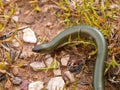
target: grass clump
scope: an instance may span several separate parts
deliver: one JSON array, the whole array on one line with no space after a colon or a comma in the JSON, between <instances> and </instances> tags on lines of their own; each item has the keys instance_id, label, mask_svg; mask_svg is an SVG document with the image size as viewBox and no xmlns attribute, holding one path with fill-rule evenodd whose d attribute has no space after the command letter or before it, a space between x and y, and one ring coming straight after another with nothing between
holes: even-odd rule
<instances>
[{"instance_id":1,"label":"grass clump","mask_svg":"<svg viewBox=\"0 0 120 90\"><path fill-rule=\"evenodd\" d=\"M102 2L102 1L97 3L92 0L82 0L78 1L74 0L70 2L67 0L59 0L59 3L57 4L60 8L61 10L62 11L58 13L58 17L62 18L63 19L63 23L67 24L68 26L79 25L85 24L88 25L95 27L96 27L101 30L102 33L108 38L110 37L110 33L113 25L110 21L110 20L114 20L114 14L116 13L113 8L112 10L110 7L111 3L114 3L111 1Z\"/></svg>"},{"instance_id":2,"label":"grass clump","mask_svg":"<svg viewBox=\"0 0 120 90\"><path fill-rule=\"evenodd\" d=\"M1 6L0 11L0 46L1 46L5 49L0 50L1 54L2 54L0 58L1 58L0 61L0 69L2 70L6 69L7 65L10 65L12 62L11 53L10 55L11 49L5 45L7 44L12 40L14 39L16 34L17 34L18 30L18 22L14 21L12 17L14 16L16 11L17 11L17 4L14 3L14 1L9 2L5 1L7 2L3 2L3 0L0 0L0 8ZM9 26L11 26L11 23L14 28L15 26L15 30L13 30L9 29Z\"/></svg>"},{"instance_id":3,"label":"grass clump","mask_svg":"<svg viewBox=\"0 0 120 90\"><path fill-rule=\"evenodd\" d=\"M115 53L119 53L118 46L116 42L112 42L112 40L114 38L110 38L113 37L112 35L113 32L117 34L113 34L118 36L117 31L113 31L116 24L115 25L116 21L116 18L119 17L120 17L119 10L120 10L119 7L120 3L119 1L115 1L115 2L111 0L101 1L96 2L93 0L71 0L73 1L65 0L60 0L57 2L53 2L60 8L60 12L57 13L57 16L63 20L63 24L68 26L69 27L76 25L85 25L83 24L98 28L103 34L105 37L108 44L108 47L114 45L116 45L116 47L115 47L117 52L111 52L113 51L109 50L110 57L112 57L111 61L109 62L108 63L107 70L111 68L109 67L113 67L118 66L118 63L116 63L115 59L111 56Z\"/></svg>"}]
</instances>

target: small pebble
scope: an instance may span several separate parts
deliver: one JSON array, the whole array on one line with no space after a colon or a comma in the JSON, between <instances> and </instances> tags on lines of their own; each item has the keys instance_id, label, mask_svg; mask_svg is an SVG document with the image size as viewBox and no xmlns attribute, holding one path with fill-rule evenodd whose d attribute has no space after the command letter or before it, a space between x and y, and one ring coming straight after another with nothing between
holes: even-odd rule
<instances>
[{"instance_id":1,"label":"small pebble","mask_svg":"<svg viewBox=\"0 0 120 90\"><path fill-rule=\"evenodd\" d=\"M37 42L37 38L36 38L35 34L32 29L28 28L27 28L23 30L23 38L24 42L32 43L36 43Z\"/></svg>"},{"instance_id":2,"label":"small pebble","mask_svg":"<svg viewBox=\"0 0 120 90\"><path fill-rule=\"evenodd\" d=\"M22 83L22 80L20 76L17 76L12 78L12 83L16 85L18 85Z\"/></svg>"},{"instance_id":3,"label":"small pebble","mask_svg":"<svg viewBox=\"0 0 120 90\"><path fill-rule=\"evenodd\" d=\"M29 90L43 90L41 89L45 86L43 86L44 83L40 81L35 81L37 82L33 82L29 84L28 89Z\"/></svg>"},{"instance_id":4,"label":"small pebble","mask_svg":"<svg viewBox=\"0 0 120 90\"><path fill-rule=\"evenodd\" d=\"M70 82L74 82L75 80L74 76L71 72L70 74L70 71L65 71L64 74L69 78Z\"/></svg>"},{"instance_id":5,"label":"small pebble","mask_svg":"<svg viewBox=\"0 0 120 90\"><path fill-rule=\"evenodd\" d=\"M53 72L55 76L61 75L61 70L59 69L54 69Z\"/></svg>"},{"instance_id":6,"label":"small pebble","mask_svg":"<svg viewBox=\"0 0 120 90\"><path fill-rule=\"evenodd\" d=\"M48 81L47 90L64 90L65 83L62 77L53 77L55 78L51 78L49 82Z\"/></svg>"},{"instance_id":7,"label":"small pebble","mask_svg":"<svg viewBox=\"0 0 120 90\"><path fill-rule=\"evenodd\" d=\"M68 62L70 58L70 55L66 55L61 58L61 63L63 66L67 66Z\"/></svg>"},{"instance_id":8,"label":"small pebble","mask_svg":"<svg viewBox=\"0 0 120 90\"><path fill-rule=\"evenodd\" d=\"M37 69L44 68L45 66L44 62L33 62L29 65L34 69L32 70L37 71Z\"/></svg>"},{"instance_id":9,"label":"small pebble","mask_svg":"<svg viewBox=\"0 0 120 90\"><path fill-rule=\"evenodd\" d=\"M20 55L20 59L25 59L23 58L27 57L27 52L22 52Z\"/></svg>"},{"instance_id":10,"label":"small pebble","mask_svg":"<svg viewBox=\"0 0 120 90\"><path fill-rule=\"evenodd\" d=\"M82 85L89 85L89 83L87 82L82 81L82 82L79 83Z\"/></svg>"},{"instance_id":11,"label":"small pebble","mask_svg":"<svg viewBox=\"0 0 120 90\"><path fill-rule=\"evenodd\" d=\"M12 19L17 22L18 22L18 16L13 16Z\"/></svg>"},{"instance_id":12,"label":"small pebble","mask_svg":"<svg viewBox=\"0 0 120 90\"><path fill-rule=\"evenodd\" d=\"M22 11L18 10L15 12L15 15L19 15L21 12Z\"/></svg>"},{"instance_id":13,"label":"small pebble","mask_svg":"<svg viewBox=\"0 0 120 90\"><path fill-rule=\"evenodd\" d=\"M45 62L48 68L52 63L53 61L53 56L52 58L50 54L49 54L44 57L46 58Z\"/></svg>"}]
</instances>

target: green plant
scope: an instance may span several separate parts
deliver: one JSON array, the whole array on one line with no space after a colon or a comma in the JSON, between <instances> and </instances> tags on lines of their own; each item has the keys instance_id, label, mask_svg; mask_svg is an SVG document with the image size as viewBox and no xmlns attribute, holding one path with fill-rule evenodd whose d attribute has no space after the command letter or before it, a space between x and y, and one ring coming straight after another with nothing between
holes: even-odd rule
<instances>
[{"instance_id":1,"label":"green plant","mask_svg":"<svg viewBox=\"0 0 120 90\"><path fill-rule=\"evenodd\" d=\"M58 63L56 59L54 59L54 60L50 66L45 68L34 68L32 69L36 71L43 70L47 70L56 69L58 65Z\"/></svg>"},{"instance_id":2,"label":"green plant","mask_svg":"<svg viewBox=\"0 0 120 90\"><path fill-rule=\"evenodd\" d=\"M114 19L113 17L114 13L112 9L109 11L106 10L109 9L109 5L110 6L112 1L108 2L107 0L106 3L105 3L101 1L101 3L99 4L93 2L95 1L91 0L87 0L89 1L83 0L81 2L77 1L79 2L74 1L72 2L75 2L75 6L74 6L75 8L73 9L69 1L68 3L68 0L66 1L67 0L59 0L59 3L56 4L60 7L61 11L61 14L59 11L58 16L59 18L63 18L63 23L67 24L69 26L83 24L85 24L99 28L104 35L108 38L110 37L110 33L113 25L112 24L111 22L109 25L105 22L108 22L108 18ZM110 13L112 14L109 14Z\"/></svg>"},{"instance_id":3,"label":"green plant","mask_svg":"<svg viewBox=\"0 0 120 90\"><path fill-rule=\"evenodd\" d=\"M1 52L4 54L4 57L1 57L0 64L0 68L1 70L5 70L8 64L11 64L12 60L10 54L10 49L5 47L2 43L4 42L4 44L8 42L9 42L14 39L16 34L17 34L18 30L18 23L14 21L13 23L16 25L15 31L9 31L7 27L9 26L9 22L10 23L14 20L12 18L17 10L17 4L12 3L12 1L8 3L7 2L7 6L4 2L3 4L3 0L0 0L0 8L1 6L0 10L1 14L0 12L0 18L2 21L0 24L0 38L1 36L0 41L0 45L5 49L7 50L5 52Z\"/></svg>"},{"instance_id":4,"label":"green plant","mask_svg":"<svg viewBox=\"0 0 120 90\"><path fill-rule=\"evenodd\" d=\"M1 24L0 22L0 33L3 32L7 25L10 21L13 15L15 14L16 10L15 6L10 4L10 9L9 13L7 12L6 14L6 8L5 10L6 6L2 3L4 2L1 0L0 0L0 4L1 10L0 8L1 14L1 19L2 17L4 19L4 23Z\"/></svg>"},{"instance_id":5,"label":"green plant","mask_svg":"<svg viewBox=\"0 0 120 90\"><path fill-rule=\"evenodd\" d=\"M107 66L105 72L106 73L109 69L110 71L110 67L111 68L119 67L120 66L119 62L118 64L117 62L114 55L113 54L112 59L108 64L107 62Z\"/></svg>"},{"instance_id":6,"label":"green plant","mask_svg":"<svg viewBox=\"0 0 120 90\"><path fill-rule=\"evenodd\" d=\"M111 33L113 33L113 26L115 26L114 23L116 22L115 17L120 17L120 14L117 12L119 12L119 8L117 7L111 8L111 4L112 6L114 3L114 1L110 0L102 1L100 1L96 3L95 4L94 0L83 0L79 1L73 0L74 4L75 2L74 8L72 7L70 2L66 2L66 0L59 0L59 2L55 5L58 5L58 8L59 6L61 11L58 14L59 17L57 18L61 18L63 21L64 25L68 25L66 26L70 27L74 25L79 25L84 24L89 25L93 27L97 27L100 30L107 40L110 45L109 46L108 44L109 48L109 52L108 52L110 56L113 55L111 60L107 65L106 71L107 71L112 67L120 66L119 65L116 61L113 54L114 54L113 49L114 48L110 46L111 45L115 45L117 44L113 42L112 44L111 39ZM83 41L71 42L67 41L69 42L67 42L63 45L59 46L61 47L67 45L75 45L79 43L83 43L85 45L87 44L88 46L88 43L91 44L90 42L87 42L87 43ZM118 6L120 5L120 1L116 1L115 4L118 5ZM90 55L94 54L93 55L97 52L97 48L95 51L90 54ZM118 49L116 53L119 53L119 51Z\"/></svg>"},{"instance_id":7,"label":"green plant","mask_svg":"<svg viewBox=\"0 0 120 90\"><path fill-rule=\"evenodd\" d=\"M38 4L39 2L39 0L33 0L29 1L29 2L33 8L34 10L34 11L38 12L42 11L41 10Z\"/></svg>"}]
</instances>

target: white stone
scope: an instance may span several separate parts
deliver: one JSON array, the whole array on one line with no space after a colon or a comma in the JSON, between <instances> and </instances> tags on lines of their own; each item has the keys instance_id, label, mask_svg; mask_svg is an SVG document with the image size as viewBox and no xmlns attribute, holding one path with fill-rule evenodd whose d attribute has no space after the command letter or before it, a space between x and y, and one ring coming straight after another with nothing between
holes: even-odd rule
<instances>
[{"instance_id":1,"label":"white stone","mask_svg":"<svg viewBox=\"0 0 120 90\"><path fill-rule=\"evenodd\" d=\"M67 66L67 64L70 58L70 55L66 55L61 58L61 63L63 66Z\"/></svg>"},{"instance_id":2,"label":"white stone","mask_svg":"<svg viewBox=\"0 0 120 90\"><path fill-rule=\"evenodd\" d=\"M33 62L29 65L33 68L33 70L37 71L37 69L44 68L45 68L45 66L44 62Z\"/></svg>"},{"instance_id":3,"label":"white stone","mask_svg":"<svg viewBox=\"0 0 120 90\"><path fill-rule=\"evenodd\" d=\"M54 69L53 72L55 76L61 75L61 70L59 69Z\"/></svg>"},{"instance_id":4,"label":"white stone","mask_svg":"<svg viewBox=\"0 0 120 90\"><path fill-rule=\"evenodd\" d=\"M33 82L29 84L28 89L29 90L43 90L41 89L45 86L43 86L44 83L40 81L35 81L37 82Z\"/></svg>"},{"instance_id":5,"label":"white stone","mask_svg":"<svg viewBox=\"0 0 120 90\"><path fill-rule=\"evenodd\" d=\"M49 54L44 57L46 58L45 62L48 68L52 63L53 61L53 56L52 58L50 54Z\"/></svg>"},{"instance_id":6,"label":"white stone","mask_svg":"<svg viewBox=\"0 0 120 90\"><path fill-rule=\"evenodd\" d=\"M49 82L48 81L47 90L63 90L65 85L65 83L62 77L54 77L56 78L51 78Z\"/></svg>"},{"instance_id":7,"label":"white stone","mask_svg":"<svg viewBox=\"0 0 120 90\"><path fill-rule=\"evenodd\" d=\"M24 42L32 43L36 43L37 42L37 38L36 38L35 34L32 29L28 28L27 28L23 30L23 38Z\"/></svg>"},{"instance_id":8,"label":"white stone","mask_svg":"<svg viewBox=\"0 0 120 90\"><path fill-rule=\"evenodd\" d=\"M17 22L18 22L18 16L13 16L12 19Z\"/></svg>"},{"instance_id":9,"label":"white stone","mask_svg":"<svg viewBox=\"0 0 120 90\"><path fill-rule=\"evenodd\" d=\"M15 13L15 15L19 15L20 14L20 10L17 10Z\"/></svg>"}]
</instances>

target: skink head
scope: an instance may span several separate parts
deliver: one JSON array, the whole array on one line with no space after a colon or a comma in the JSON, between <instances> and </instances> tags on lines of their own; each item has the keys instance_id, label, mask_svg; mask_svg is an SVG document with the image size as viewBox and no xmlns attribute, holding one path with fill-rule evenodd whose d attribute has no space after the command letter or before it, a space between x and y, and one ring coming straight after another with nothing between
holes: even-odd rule
<instances>
[{"instance_id":1,"label":"skink head","mask_svg":"<svg viewBox=\"0 0 120 90\"><path fill-rule=\"evenodd\" d=\"M47 44L42 44L35 46L32 50L33 52L40 53L48 53L52 52L52 49L50 47L49 48Z\"/></svg>"}]
</instances>

